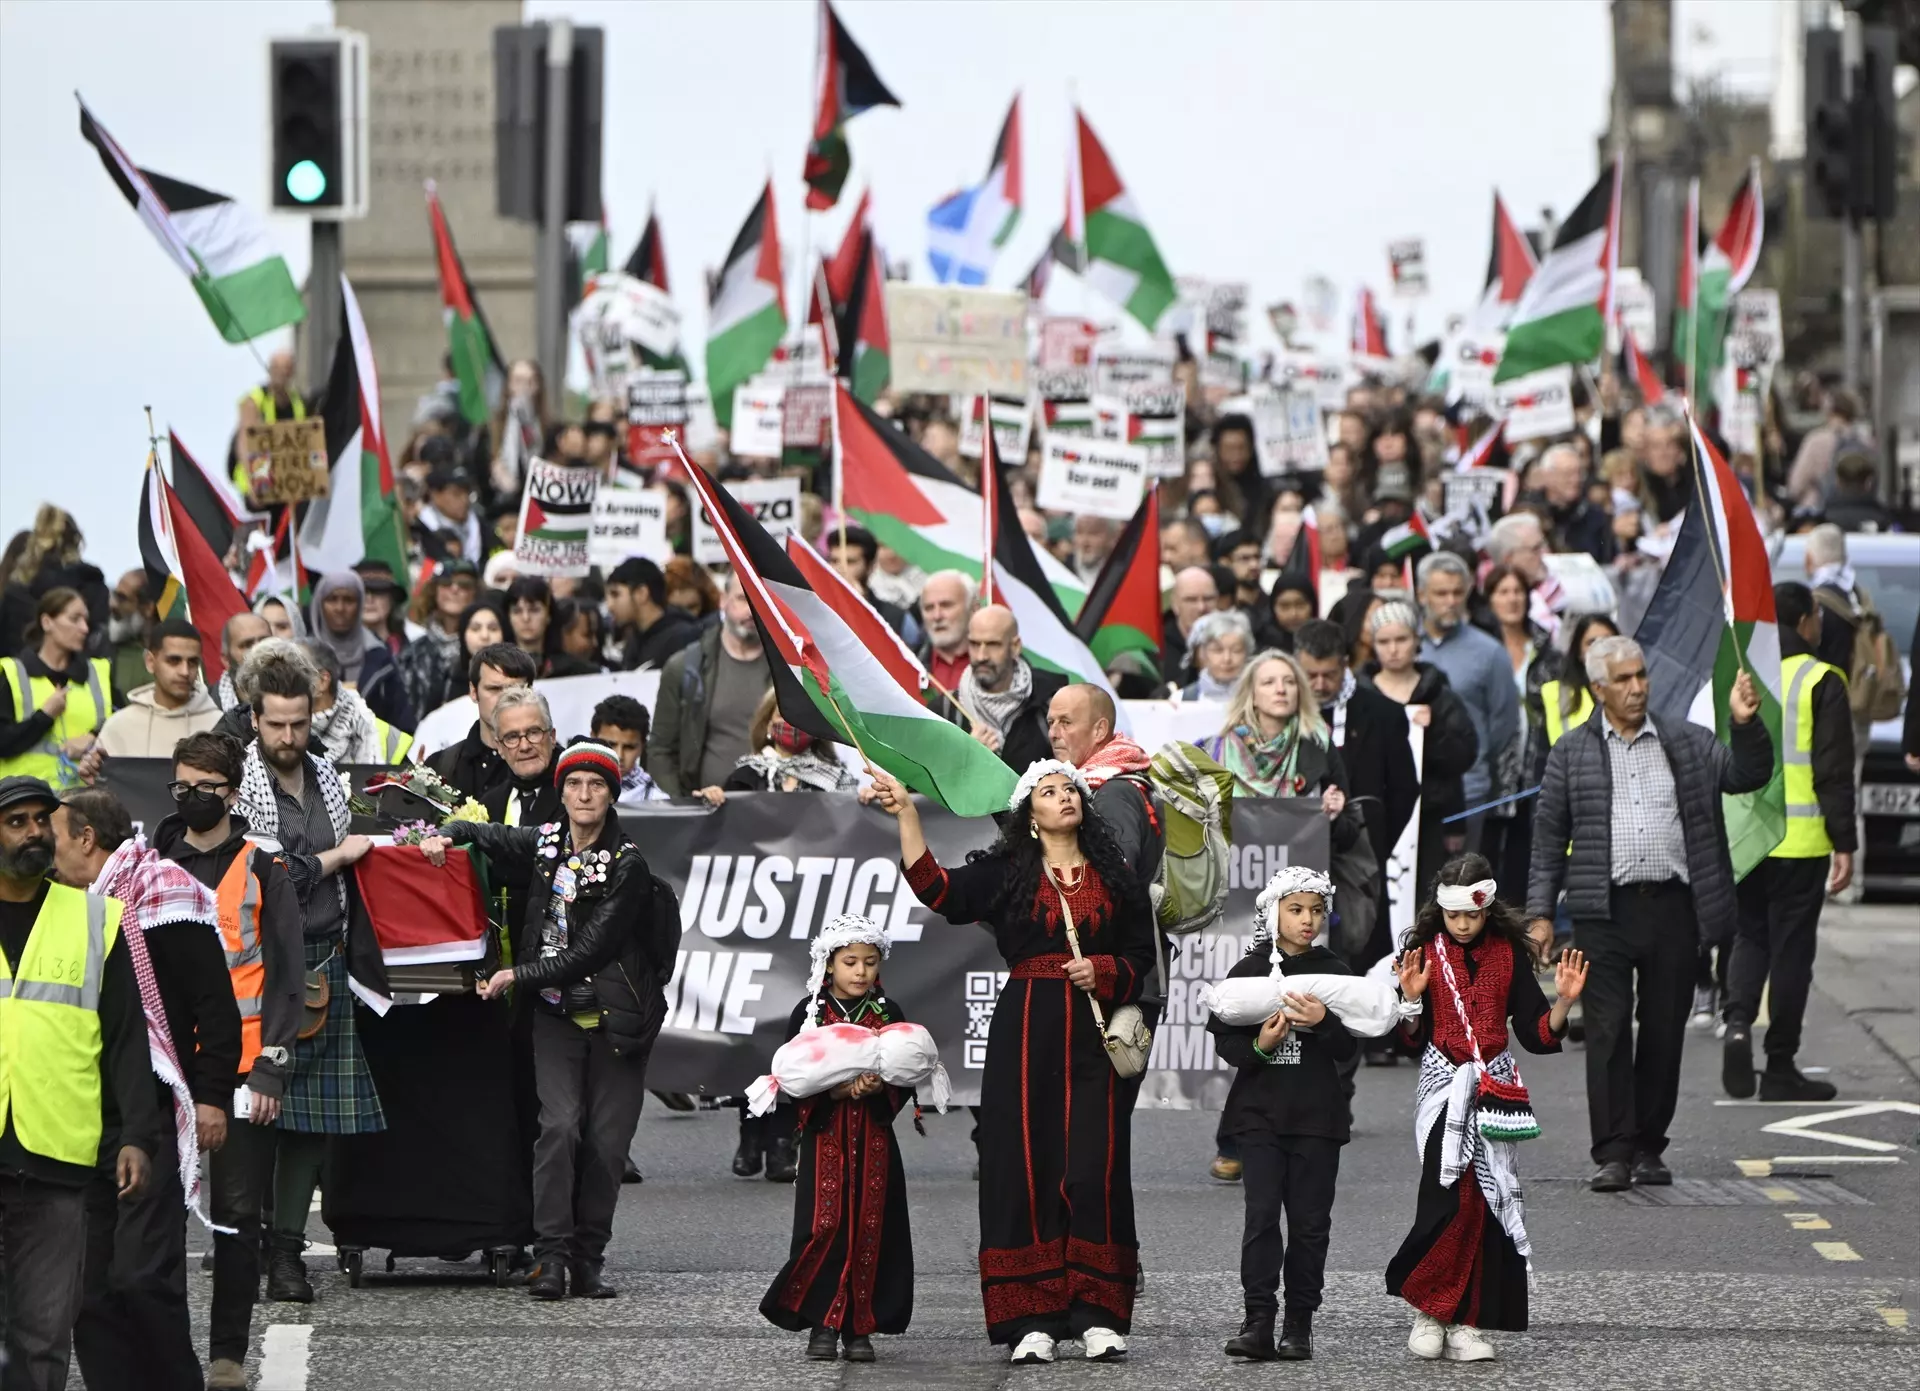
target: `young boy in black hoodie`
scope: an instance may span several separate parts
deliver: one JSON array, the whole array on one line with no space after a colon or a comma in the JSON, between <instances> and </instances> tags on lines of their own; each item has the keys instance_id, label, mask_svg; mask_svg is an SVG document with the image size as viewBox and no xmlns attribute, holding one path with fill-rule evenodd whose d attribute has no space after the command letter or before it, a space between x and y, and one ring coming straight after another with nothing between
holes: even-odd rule
<instances>
[{"instance_id":1,"label":"young boy in black hoodie","mask_svg":"<svg viewBox=\"0 0 1920 1391\"><path fill-rule=\"evenodd\" d=\"M1241 1331L1224 1346L1227 1356L1257 1360L1312 1358L1311 1315L1320 1305L1340 1151L1350 1137L1350 1117L1336 1065L1351 1058L1359 1044L1335 1015L1311 995L1288 993L1281 1009L1257 1026L1231 1026L1212 1016L1208 1021L1219 1057L1239 1069L1226 1100L1220 1131L1238 1142L1244 1167L1245 1222L1240 1260L1246 1314ZM1334 889L1325 874L1293 865L1276 874L1257 900L1258 923L1249 953L1229 972L1229 979L1282 974L1353 974L1337 955L1312 943L1325 927ZM1277 1347L1273 1335L1283 1260L1285 1269L1285 1318ZM1283 1207L1288 1224L1285 1240L1280 1225Z\"/></svg>"}]
</instances>

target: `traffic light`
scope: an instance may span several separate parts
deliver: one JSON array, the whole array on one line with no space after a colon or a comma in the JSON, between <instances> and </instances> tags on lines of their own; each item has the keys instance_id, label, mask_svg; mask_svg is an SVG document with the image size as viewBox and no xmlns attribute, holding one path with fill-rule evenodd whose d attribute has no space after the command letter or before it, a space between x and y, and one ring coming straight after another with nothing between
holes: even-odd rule
<instances>
[{"instance_id":1,"label":"traffic light","mask_svg":"<svg viewBox=\"0 0 1920 1391\"><path fill-rule=\"evenodd\" d=\"M271 201L275 208L308 212L322 220L365 216L365 168L366 50L364 36L341 31L308 38L270 41L269 80L271 99Z\"/></svg>"},{"instance_id":2,"label":"traffic light","mask_svg":"<svg viewBox=\"0 0 1920 1391\"><path fill-rule=\"evenodd\" d=\"M1841 33L1831 30L1808 31L1805 51L1806 191L1808 216L1826 219L1891 219L1895 212L1895 159L1897 138L1892 77L1896 56L1896 36L1888 26L1865 26L1862 31L1862 52L1851 98L1844 96Z\"/></svg>"}]
</instances>

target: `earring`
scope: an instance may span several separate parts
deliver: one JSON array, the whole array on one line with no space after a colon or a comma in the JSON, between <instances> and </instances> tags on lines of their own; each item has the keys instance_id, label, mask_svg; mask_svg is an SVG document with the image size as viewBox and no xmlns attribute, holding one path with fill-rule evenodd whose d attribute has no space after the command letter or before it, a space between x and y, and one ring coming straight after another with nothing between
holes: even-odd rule
<instances>
[{"instance_id":1,"label":"earring","mask_svg":"<svg viewBox=\"0 0 1920 1391\"><path fill-rule=\"evenodd\" d=\"M1038 835L1036 823L1030 821L1029 826L1030 836L1037 840Z\"/></svg>"}]
</instances>

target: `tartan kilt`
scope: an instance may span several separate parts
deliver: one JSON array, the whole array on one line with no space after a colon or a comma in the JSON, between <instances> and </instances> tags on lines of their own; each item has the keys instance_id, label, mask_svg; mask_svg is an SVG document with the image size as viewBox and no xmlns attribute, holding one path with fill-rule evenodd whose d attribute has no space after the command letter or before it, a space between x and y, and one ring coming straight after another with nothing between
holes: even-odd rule
<instances>
[{"instance_id":1,"label":"tartan kilt","mask_svg":"<svg viewBox=\"0 0 1920 1391\"><path fill-rule=\"evenodd\" d=\"M378 1132L386 1128L382 1107L357 1035L344 946L332 941L305 942L305 969L322 972L328 982L330 998L326 1023L318 1035L295 1044L292 1073L283 1095L279 1127L300 1133L351 1134Z\"/></svg>"}]
</instances>

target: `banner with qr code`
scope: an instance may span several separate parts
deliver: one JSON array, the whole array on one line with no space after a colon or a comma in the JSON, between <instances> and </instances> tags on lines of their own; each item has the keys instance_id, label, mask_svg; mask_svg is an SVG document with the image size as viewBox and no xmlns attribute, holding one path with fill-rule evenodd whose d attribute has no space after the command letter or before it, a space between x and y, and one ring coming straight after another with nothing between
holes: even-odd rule
<instances>
[{"instance_id":1,"label":"banner with qr code","mask_svg":"<svg viewBox=\"0 0 1920 1391\"><path fill-rule=\"evenodd\" d=\"M620 808L624 827L681 901L682 939L667 992L668 1020L649 1061L648 1084L661 1089L711 1094L739 1093L766 1068L807 988L808 942L825 922L842 913L859 913L887 925L893 943L882 973L885 992L937 1039L959 1103L977 1103L988 1029L1006 970L988 929L950 924L920 904L900 872L895 822L843 793L733 794L717 809L675 803ZM1288 863L1327 865L1327 824L1316 799L1237 801L1229 906L1218 929L1173 941L1165 1006L1140 1104L1168 1107L1220 1106L1232 1074L1214 1056L1202 1010L1189 1002L1201 983L1224 976L1250 940L1254 898L1273 872ZM941 863L957 864L996 835L991 821L961 819L923 801L922 820L928 845Z\"/></svg>"}]
</instances>

